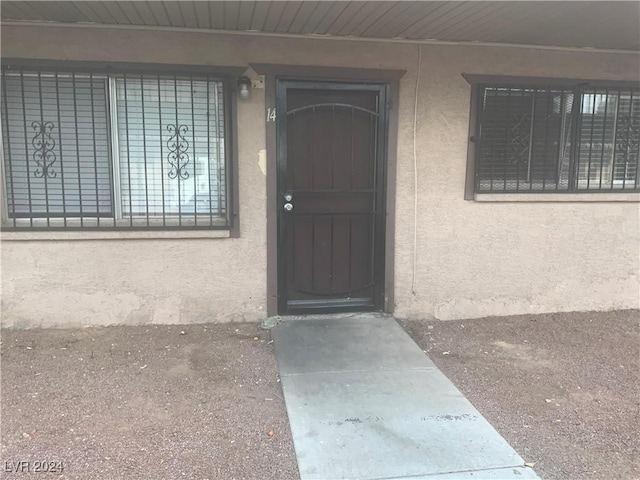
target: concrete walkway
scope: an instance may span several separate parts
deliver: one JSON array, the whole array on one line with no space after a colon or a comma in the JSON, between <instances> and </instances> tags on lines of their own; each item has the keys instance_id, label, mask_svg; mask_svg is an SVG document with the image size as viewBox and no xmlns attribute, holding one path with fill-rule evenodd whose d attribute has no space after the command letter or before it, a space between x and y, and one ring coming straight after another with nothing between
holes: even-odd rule
<instances>
[{"instance_id":1,"label":"concrete walkway","mask_svg":"<svg viewBox=\"0 0 640 480\"><path fill-rule=\"evenodd\" d=\"M287 320L275 327L272 332L301 478L322 480L343 479L538 479L531 468L524 467L522 459L439 370L392 318L373 315L351 315L339 317L319 317L301 320Z\"/></svg>"}]
</instances>

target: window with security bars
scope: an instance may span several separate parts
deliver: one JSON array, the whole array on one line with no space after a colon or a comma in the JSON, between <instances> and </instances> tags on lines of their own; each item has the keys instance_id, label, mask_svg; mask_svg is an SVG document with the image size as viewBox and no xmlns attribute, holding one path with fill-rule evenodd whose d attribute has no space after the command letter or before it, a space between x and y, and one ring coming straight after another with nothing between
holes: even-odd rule
<instances>
[{"instance_id":1,"label":"window with security bars","mask_svg":"<svg viewBox=\"0 0 640 480\"><path fill-rule=\"evenodd\" d=\"M481 86L480 90L479 121L478 135L472 139L476 142L475 167L475 191L479 193L492 192L577 192L638 190L638 168L640 149L640 89L625 88L493 86Z\"/></svg>"},{"instance_id":2,"label":"window with security bars","mask_svg":"<svg viewBox=\"0 0 640 480\"><path fill-rule=\"evenodd\" d=\"M167 228L224 228L229 226L227 179L227 118L224 81L206 76L169 76L162 74L108 74L55 71L4 71L2 82L2 120L6 217L5 228L80 228L88 229Z\"/></svg>"}]
</instances>

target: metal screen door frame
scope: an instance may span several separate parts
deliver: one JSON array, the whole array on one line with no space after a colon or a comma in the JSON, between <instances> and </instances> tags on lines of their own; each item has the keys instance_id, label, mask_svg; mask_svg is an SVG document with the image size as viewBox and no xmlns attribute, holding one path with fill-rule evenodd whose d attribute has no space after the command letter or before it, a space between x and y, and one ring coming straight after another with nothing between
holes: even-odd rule
<instances>
[{"instance_id":1,"label":"metal screen door frame","mask_svg":"<svg viewBox=\"0 0 640 480\"><path fill-rule=\"evenodd\" d=\"M385 262L387 155L389 120L388 111L389 83L370 83L342 81L285 79L277 78L276 83L276 148L277 170L277 278L278 297L277 302L279 314L303 314L360 311L383 311L385 302ZM288 163L287 150L287 94L290 89L329 91L334 90L360 92L366 91L378 94L378 103L379 113L376 130L377 134L375 159L373 159L375 192L374 211L372 272L373 282L373 294L371 303L334 304L330 301L319 299L301 307L292 307L288 305L288 290L287 277L288 273L287 256L285 250L287 237L284 204L284 196L287 190L286 179Z\"/></svg>"}]
</instances>

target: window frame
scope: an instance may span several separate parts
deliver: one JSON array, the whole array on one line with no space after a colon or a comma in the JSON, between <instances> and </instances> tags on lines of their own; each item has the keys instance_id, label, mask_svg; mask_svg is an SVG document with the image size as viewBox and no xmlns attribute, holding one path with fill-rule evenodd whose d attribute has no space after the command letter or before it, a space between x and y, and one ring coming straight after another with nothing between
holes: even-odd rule
<instances>
[{"instance_id":1,"label":"window frame","mask_svg":"<svg viewBox=\"0 0 640 480\"><path fill-rule=\"evenodd\" d=\"M67 231L84 232L89 231L100 232L191 231L216 230L227 230L231 238L239 236L238 172L237 144L237 105L236 84L239 77L247 67L166 64L148 63L40 60L12 58L2 60L2 73L43 73L54 71L68 73L107 76L107 131L113 207L110 216L103 217L110 220L98 226L95 221L96 217L78 218L64 215L60 218L50 217L37 217L19 218L9 217L4 152L4 146L0 151L0 183L2 207L1 227L3 231L20 232L58 232ZM119 159L114 131L118 127L112 123L115 117L112 111L115 101L115 83L113 79L123 75L164 75L178 77L187 75L192 76L201 75L222 83L223 89L225 192L226 211L224 217L213 217L213 221L206 225L194 224L192 215L185 215L178 225L166 224L167 220L175 216L166 216L161 219L162 224L137 225L127 220L125 225L122 219L117 218L118 205L120 201L115 195L117 178L116 177ZM4 141L4 134L0 138L0 147Z\"/></svg>"},{"instance_id":2,"label":"window frame","mask_svg":"<svg viewBox=\"0 0 640 480\"><path fill-rule=\"evenodd\" d=\"M477 196L491 196L495 198L504 195L513 198L513 196L544 196L550 199L549 195L580 196L593 194L638 195L639 189L578 189L571 186L577 164L576 151L572 148L571 155L569 188L565 190L510 190L476 191L476 156L478 148L477 138L479 137L482 111L480 104L482 97L482 93L485 88L519 88L528 87L534 89L541 87L556 87L573 88L576 92L580 89L592 87L599 88L623 89L627 88L640 89L640 82L624 80L619 81L609 80L597 80L517 76L476 74L462 73L463 77L471 86L467 157L464 193L464 200L475 200ZM570 133L573 138L572 145L577 140L578 130L576 126ZM582 113L580 108L573 108L572 116L579 117ZM581 105L582 97L575 104Z\"/></svg>"}]
</instances>

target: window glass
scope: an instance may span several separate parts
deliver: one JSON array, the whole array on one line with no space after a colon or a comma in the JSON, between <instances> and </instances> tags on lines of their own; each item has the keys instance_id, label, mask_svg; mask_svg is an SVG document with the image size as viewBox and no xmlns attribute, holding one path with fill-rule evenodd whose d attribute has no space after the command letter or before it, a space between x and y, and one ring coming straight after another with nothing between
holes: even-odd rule
<instances>
[{"instance_id":1,"label":"window glass","mask_svg":"<svg viewBox=\"0 0 640 480\"><path fill-rule=\"evenodd\" d=\"M482 87L480 111L480 134L477 139L476 162L476 191L483 192L597 191L604 190L637 189L637 170L640 139L640 93L636 90L612 89L588 90L576 88L526 87L505 87Z\"/></svg>"},{"instance_id":2,"label":"window glass","mask_svg":"<svg viewBox=\"0 0 640 480\"><path fill-rule=\"evenodd\" d=\"M223 228L229 227L227 179L227 133L224 82L204 75L180 76L157 74L107 74L76 72L2 69L2 130L5 192L8 215L4 228L160 228L164 227Z\"/></svg>"},{"instance_id":3,"label":"window glass","mask_svg":"<svg viewBox=\"0 0 640 480\"><path fill-rule=\"evenodd\" d=\"M608 185L615 189L624 188L633 188L637 169L640 126L640 98L633 98L633 93L623 91L612 93L605 90L595 90L583 93L582 106L578 176L578 188L583 189L601 188Z\"/></svg>"},{"instance_id":4,"label":"window glass","mask_svg":"<svg viewBox=\"0 0 640 480\"><path fill-rule=\"evenodd\" d=\"M226 212L225 183L224 120L222 83L203 79L180 79L152 77L116 78L117 125L118 129L120 198L123 215L127 216L131 213L136 216L176 215L190 213L222 215Z\"/></svg>"},{"instance_id":5,"label":"window glass","mask_svg":"<svg viewBox=\"0 0 640 480\"><path fill-rule=\"evenodd\" d=\"M107 106L106 79L98 77L42 74L6 75L3 82L2 124L8 213L10 217L105 216L112 212Z\"/></svg>"}]
</instances>

